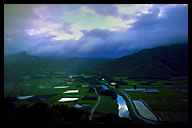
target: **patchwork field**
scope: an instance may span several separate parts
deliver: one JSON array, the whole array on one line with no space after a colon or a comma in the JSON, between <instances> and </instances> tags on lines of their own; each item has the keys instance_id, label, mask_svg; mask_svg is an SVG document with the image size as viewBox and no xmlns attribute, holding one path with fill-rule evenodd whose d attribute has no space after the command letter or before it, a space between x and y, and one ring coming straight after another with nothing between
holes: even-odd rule
<instances>
[{"instance_id":1,"label":"patchwork field","mask_svg":"<svg viewBox=\"0 0 192 128\"><path fill-rule=\"evenodd\" d=\"M4 87L4 97L8 97L12 101L16 107L28 106L37 102L42 101L46 103L51 106L56 105L67 105L68 107L81 109L88 114L86 115L87 120L91 112L97 103L99 99L98 97L100 96L100 100L98 105L95 109L93 115L93 119L100 117L105 114L109 114L118 115L119 110L118 109L117 99L112 98L112 96L103 95L99 95L95 93L95 91L90 89L90 87L97 88L103 88L102 84L107 85L104 87L109 87L110 83L115 83L116 82L119 86L111 85L113 89L117 88L125 92L130 96L132 101L140 100L146 104L156 116L160 117L161 121L169 123L188 122L188 93L187 80L137 80L129 79L126 77L115 77L111 80L107 80L97 81L100 77L89 75L82 74L78 75L72 75L66 74L62 72L51 73L41 73L35 74L25 75L21 77L21 81L6 83ZM138 113L143 114L143 109L138 108L139 104L136 108ZM145 118L149 117L149 113L148 116L145 112ZM74 101L69 101L72 99Z\"/></svg>"},{"instance_id":2,"label":"patchwork field","mask_svg":"<svg viewBox=\"0 0 192 128\"><path fill-rule=\"evenodd\" d=\"M132 100L137 100L141 99L145 102L146 102L148 106L152 109L152 111L160 117L162 121L167 121L171 123L182 122L187 122L188 120L188 93L179 91L178 89L160 88L155 88L160 91L156 93L148 93L140 91L136 92L128 91L127 93L131 96Z\"/></svg>"},{"instance_id":3,"label":"patchwork field","mask_svg":"<svg viewBox=\"0 0 192 128\"><path fill-rule=\"evenodd\" d=\"M91 109L97 101L97 97L98 96L94 93L90 93L88 87L89 84L85 82L87 81L81 83L77 82L71 81L72 80L68 75L64 75L64 73L63 73L58 72L54 74L50 76L50 75L51 74L47 73L42 74L42 73L30 75L25 75L21 77L22 81L20 82L14 83L14 82L6 84L4 90L4 96L7 97L15 97L16 101L13 103L17 106L27 105L35 102L42 101L49 104L49 105L58 104L64 104L70 106L75 106L75 104L89 104L89 108ZM77 101L71 102L70 101L66 102L59 103L58 100L62 98L79 98ZM86 99L86 97L92 97L96 98L96 99ZM25 98L20 100L16 99L19 97L23 97ZM26 96L30 98L25 99ZM83 85L84 86L79 86L79 85ZM28 96L32 96L34 97L30 97ZM84 76L86 75L81 75ZM90 77L92 76L87 76Z\"/></svg>"}]
</instances>

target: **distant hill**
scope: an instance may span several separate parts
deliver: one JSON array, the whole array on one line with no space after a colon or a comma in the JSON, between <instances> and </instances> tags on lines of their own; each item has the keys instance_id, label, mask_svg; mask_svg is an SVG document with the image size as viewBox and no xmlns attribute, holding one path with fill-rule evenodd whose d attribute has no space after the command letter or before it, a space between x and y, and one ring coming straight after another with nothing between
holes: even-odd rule
<instances>
[{"instance_id":1,"label":"distant hill","mask_svg":"<svg viewBox=\"0 0 192 128\"><path fill-rule=\"evenodd\" d=\"M13 80L18 77L24 74L38 73L43 72L59 72L57 71L63 72L76 72L80 69L83 69L89 67L94 66L98 64L102 64L111 61L111 59L101 58L71 58L60 60L56 60L41 58L36 56L28 55L27 53L23 52L21 53L20 53L9 55L4 57L4 71L5 81L9 81Z\"/></svg>"},{"instance_id":2,"label":"distant hill","mask_svg":"<svg viewBox=\"0 0 192 128\"><path fill-rule=\"evenodd\" d=\"M5 69L7 68L11 69L18 70L18 72L35 71L73 71L84 68L90 67L95 65L104 63L109 61L113 59L101 58L70 58L59 60L55 60L43 58L27 54L28 53L22 52L20 53L9 55L4 57L4 65Z\"/></svg>"},{"instance_id":3,"label":"distant hill","mask_svg":"<svg viewBox=\"0 0 192 128\"><path fill-rule=\"evenodd\" d=\"M188 72L188 45L186 44L177 44L173 45L167 46L162 46L150 49L146 49L134 54L126 56L120 58L107 63L98 65L91 68L89 68L83 71L84 73L101 75L102 76L127 76L130 78L151 78L166 79L170 78L174 76L187 76Z\"/></svg>"},{"instance_id":4,"label":"distant hill","mask_svg":"<svg viewBox=\"0 0 192 128\"><path fill-rule=\"evenodd\" d=\"M7 62L22 61L33 61L41 59L36 56L32 56L28 54L25 52L21 52L19 53L7 55L4 57L4 61Z\"/></svg>"},{"instance_id":5,"label":"distant hill","mask_svg":"<svg viewBox=\"0 0 192 128\"><path fill-rule=\"evenodd\" d=\"M146 49L134 54L122 57L118 59L94 58L71 58L60 60L54 60L42 58L35 56L30 55L24 52L6 56L4 58L4 71L5 81L11 81L18 78L24 74L29 74L43 72L56 72L60 71L72 73L82 73L93 74L101 76L127 76L130 78L152 78L165 79L170 78L174 76L187 76L188 72L188 44L176 44L174 45L166 46L162 46L150 49Z\"/></svg>"}]
</instances>

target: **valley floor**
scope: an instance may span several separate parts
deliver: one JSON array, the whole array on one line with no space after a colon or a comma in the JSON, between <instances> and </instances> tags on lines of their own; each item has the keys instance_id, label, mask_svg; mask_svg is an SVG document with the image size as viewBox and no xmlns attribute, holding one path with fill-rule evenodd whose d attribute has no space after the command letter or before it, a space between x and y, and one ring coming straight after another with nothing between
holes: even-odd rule
<instances>
[{"instance_id":1,"label":"valley floor","mask_svg":"<svg viewBox=\"0 0 192 128\"><path fill-rule=\"evenodd\" d=\"M113 77L110 79L100 77L102 76L98 76L83 74L69 74L65 72L61 72L49 73L47 72L45 73L30 74L22 76L20 81L6 83L4 86L4 97L10 101L18 108L25 106L30 106L38 102L43 102L51 106L58 105L65 105L71 108L75 108L83 111L85 115L81 117L87 120L97 121L100 118L110 114L115 116L119 116L119 107L117 97L114 97L114 95L106 94L102 94L102 91L105 92L102 86L102 84L119 95L123 97L126 102L128 108L129 114L129 119L134 123L148 123L152 122L159 123L188 123L188 79L158 80L144 80L129 79L126 77ZM130 97L126 98L126 93ZM149 119L147 114L151 114ZM123 117L128 119L128 116ZM145 109L141 108L142 105ZM140 103L136 103L137 100ZM142 118L138 118L139 115ZM153 119L151 118L153 114ZM145 115L141 115L144 113Z\"/></svg>"}]
</instances>

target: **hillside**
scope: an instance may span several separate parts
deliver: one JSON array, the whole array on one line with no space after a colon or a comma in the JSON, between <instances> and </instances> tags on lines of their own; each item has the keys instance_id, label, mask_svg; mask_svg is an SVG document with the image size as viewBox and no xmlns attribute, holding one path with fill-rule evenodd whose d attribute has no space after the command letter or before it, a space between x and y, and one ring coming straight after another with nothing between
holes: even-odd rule
<instances>
[{"instance_id":1,"label":"hillside","mask_svg":"<svg viewBox=\"0 0 192 128\"><path fill-rule=\"evenodd\" d=\"M170 78L174 76L187 76L188 72L188 45L186 44L176 44L174 45L166 46L162 46L150 49L146 49L134 54L122 57L118 59L112 61L108 63L98 65L83 71L84 73L101 75L104 76L127 76L130 78L151 78L166 79Z\"/></svg>"},{"instance_id":2,"label":"hillside","mask_svg":"<svg viewBox=\"0 0 192 128\"><path fill-rule=\"evenodd\" d=\"M165 79L170 78L176 76L187 76L188 72L188 44L176 44L174 45L166 46L162 46L150 49L146 49L134 54L122 57L118 59L109 59L101 58L103 59L89 58L71 58L60 60L54 60L42 58L35 56L29 55L24 52L7 56L5 56L4 61L4 70L5 82L15 79L21 75L34 73L41 72L56 72L61 71L65 72L82 73L93 74L103 76L127 76L130 78L154 78Z\"/></svg>"},{"instance_id":3,"label":"hillside","mask_svg":"<svg viewBox=\"0 0 192 128\"><path fill-rule=\"evenodd\" d=\"M112 59L98 58L99 59L93 58L71 58L60 60L56 60L41 58L36 56L28 55L27 53L23 52L22 53L12 54L14 55L5 56L4 61L4 71L5 81L10 81L24 74L29 74L43 72L71 72L76 73L79 69L83 69L89 67L94 66L98 64L102 64L111 60Z\"/></svg>"}]
</instances>

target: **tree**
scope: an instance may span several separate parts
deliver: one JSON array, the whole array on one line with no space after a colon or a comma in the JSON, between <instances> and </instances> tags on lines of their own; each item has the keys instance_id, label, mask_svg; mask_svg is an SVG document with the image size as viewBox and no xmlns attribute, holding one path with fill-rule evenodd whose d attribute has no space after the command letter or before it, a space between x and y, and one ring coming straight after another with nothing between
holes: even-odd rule
<instances>
[{"instance_id":1,"label":"tree","mask_svg":"<svg viewBox=\"0 0 192 128\"><path fill-rule=\"evenodd\" d=\"M89 87L89 92L95 92L94 88L93 87Z\"/></svg>"},{"instance_id":2,"label":"tree","mask_svg":"<svg viewBox=\"0 0 192 128\"><path fill-rule=\"evenodd\" d=\"M115 87L116 89L119 88L119 84L116 84Z\"/></svg>"}]
</instances>

